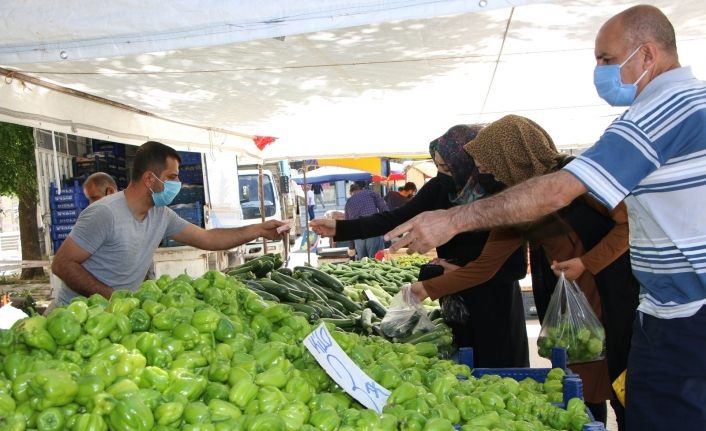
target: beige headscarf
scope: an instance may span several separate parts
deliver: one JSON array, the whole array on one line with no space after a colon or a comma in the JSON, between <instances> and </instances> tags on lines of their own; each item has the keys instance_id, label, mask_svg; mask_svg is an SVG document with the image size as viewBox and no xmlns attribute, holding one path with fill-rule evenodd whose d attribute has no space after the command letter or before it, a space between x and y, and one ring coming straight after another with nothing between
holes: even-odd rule
<instances>
[{"instance_id":1,"label":"beige headscarf","mask_svg":"<svg viewBox=\"0 0 706 431\"><path fill-rule=\"evenodd\" d=\"M481 172L491 174L499 181L510 187L522 182L532 177L543 175L552 172L566 155L559 153L548 133L532 120L516 115L508 115L488 125L479 132L475 138L466 144L464 148L473 159Z\"/></svg>"}]
</instances>

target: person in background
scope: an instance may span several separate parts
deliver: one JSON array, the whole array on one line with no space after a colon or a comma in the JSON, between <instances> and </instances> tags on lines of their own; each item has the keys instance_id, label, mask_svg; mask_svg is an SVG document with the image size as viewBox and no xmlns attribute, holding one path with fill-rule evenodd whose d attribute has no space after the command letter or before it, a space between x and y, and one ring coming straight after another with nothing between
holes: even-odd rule
<instances>
[{"instance_id":1,"label":"person in background","mask_svg":"<svg viewBox=\"0 0 706 431\"><path fill-rule=\"evenodd\" d=\"M611 212L585 194L564 209L533 223L511 228L493 230L479 258L463 267L448 265L449 273L436 278L414 283L411 290L420 299L430 296L434 298L482 283L496 273L509 254L520 245L528 241L532 250L531 269L534 295L540 322L543 322L548 303L557 281L549 266L552 262L571 280L576 280L595 313L604 324L606 337L606 360L569 366L582 377L585 401L598 421L606 422L607 413L605 400L610 399L615 411L619 429L624 429L624 410L618 400L613 400L610 382L619 376L626 367L630 342L631 328L638 302L638 284L631 273L628 251L628 234L627 213L624 203ZM483 167L482 184L486 190L500 190L539 175L555 171L566 165L572 158L557 151L550 136L539 125L524 117L509 115L488 125L465 147L474 162Z\"/></svg>"},{"instance_id":2,"label":"person in background","mask_svg":"<svg viewBox=\"0 0 706 431\"><path fill-rule=\"evenodd\" d=\"M352 220L386 211L387 207L383 199L376 193L371 190L363 188L358 184L352 184L350 187L350 196L345 205L345 214L346 220ZM377 252L384 249L384 242L381 234L365 236L348 239L354 239L355 253L357 259L359 260L365 257L374 258Z\"/></svg>"},{"instance_id":3,"label":"person in background","mask_svg":"<svg viewBox=\"0 0 706 431\"><path fill-rule=\"evenodd\" d=\"M416 185L412 182L407 182L401 189L400 191L390 191L385 197L385 201L388 207L391 211L403 205L409 201L414 195L417 191Z\"/></svg>"},{"instance_id":4,"label":"person in background","mask_svg":"<svg viewBox=\"0 0 706 431\"><path fill-rule=\"evenodd\" d=\"M559 210L588 191L609 210L624 200L628 210L630 231L630 251L634 274L640 284L640 302L634 323L626 377L626 426L628 431L665 430L705 430L706 426L706 279L703 268L706 251L706 200L698 197L706 194L703 172L706 165L706 82L697 79L690 68L680 66L674 29L668 18L655 6L639 5L622 11L605 22L599 31L595 43L594 84L600 97L613 106L630 107L612 123L594 145L559 171L530 179L491 198L448 210L422 214L388 233L389 239L405 234L392 248L407 247L412 251L424 252L460 232L529 222Z\"/></svg>"},{"instance_id":5,"label":"person in background","mask_svg":"<svg viewBox=\"0 0 706 431\"><path fill-rule=\"evenodd\" d=\"M323 199L323 188L321 184L317 183L312 185L312 187L315 197L316 202L320 203L323 209L325 206Z\"/></svg>"},{"instance_id":6,"label":"person in background","mask_svg":"<svg viewBox=\"0 0 706 431\"><path fill-rule=\"evenodd\" d=\"M313 186L310 186L306 194L307 208L309 219L309 220L313 220L315 217L315 195L313 190Z\"/></svg>"},{"instance_id":7,"label":"person in background","mask_svg":"<svg viewBox=\"0 0 706 431\"><path fill-rule=\"evenodd\" d=\"M83 184L83 191L90 204L91 204L106 196L114 194L118 191L118 187L113 177L106 173L102 172L96 172L87 177Z\"/></svg>"},{"instance_id":8,"label":"person in background","mask_svg":"<svg viewBox=\"0 0 706 431\"><path fill-rule=\"evenodd\" d=\"M523 302L518 281L526 276L526 249L518 244L511 255L489 279L475 287L463 290L451 297L440 299L447 323L452 329L454 346L459 347L473 347L473 364L478 367L529 367L529 352ZM337 241L380 234L426 211L444 209L482 198L493 191L486 191L480 184L480 176L471 159L462 147L482 129L482 125L456 125L429 144L430 154L438 169L438 175L430 179L408 203L394 210L352 220L315 220L310 224L320 235L332 237ZM434 262L442 266L463 265L475 261L480 255L488 237L488 232L460 233L435 249L438 259ZM446 311L454 301L466 310L466 317L451 316Z\"/></svg>"},{"instance_id":9,"label":"person in background","mask_svg":"<svg viewBox=\"0 0 706 431\"><path fill-rule=\"evenodd\" d=\"M130 182L126 189L98 200L82 211L70 234L64 241L55 255L51 265L52 272L64 282L55 299L58 305L68 304L76 295L90 296L97 293L109 299L115 289L138 290L153 260L154 251L165 236L195 247L208 250L226 250L260 237L274 240L283 237L276 229L286 224L277 220L236 228L212 229L206 230L184 220L168 207L181 188L178 178L179 173L180 155L173 149L158 142L150 141L139 147L135 155Z\"/></svg>"}]
</instances>

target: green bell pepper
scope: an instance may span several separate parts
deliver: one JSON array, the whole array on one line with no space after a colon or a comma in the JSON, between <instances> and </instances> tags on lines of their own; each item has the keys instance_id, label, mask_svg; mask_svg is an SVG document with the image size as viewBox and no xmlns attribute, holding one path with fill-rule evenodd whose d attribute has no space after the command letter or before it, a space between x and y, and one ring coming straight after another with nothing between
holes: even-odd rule
<instances>
[{"instance_id":1,"label":"green bell pepper","mask_svg":"<svg viewBox=\"0 0 706 431\"><path fill-rule=\"evenodd\" d=\"M38 315L23 319L15 323L12 328L15 332L19 340L23 342L28 346L38 349L43 349L54 354L57 348L57 344L51 335L46 329L47 319L43 316Z\"/></svg>"},{"instance_id":2,"label":"green bell pepper","mask_svg":"<svg viewBox=\"0 0 706 431\"><path fill-rule=\"evenodd\" d=\"M121 379L106 388L106 392L110 395L119 400L131 396L139 391L139 387L133 380L127 379Z\"/></svg>"},{"instance_id":3,"label":"green bell pepper","mask_svg":"<svg viewBox=\"0 0 706 431\"><path fill-rule=\"evenodd\" d=\"M274 387L265 386L260 388L257 395L258 405L259 411L263 413L275 413L288 402L285 396L282 394L280 390Z\"/></svg>"},{"instance_id":4,"label":"green bell pepper","mask_svg":"<svg viewBox=\"0 0 706 431\"><path fill-rule=\"evenodd\" d=\"M78 392L78 384L69 372L58 370L46 369L35 372L29 383L31 389L35 396L32 400L33 406L37 406L38 410L44 410L51 407L62 406L71 403Z\"/></svg>"},{"instance_id":5,"label":"green bell pepper","mask_svg":"<svg viewBox=\"0 0 706 431\"><path fill-rule=\"evenodd\" d=\"M204 290L203 295L203 300L208 304L214 307L218 308L223 304L225 299L223 294L221 290L215 287L209 287Z\"/></svg>"},{"instance_id":6,"label":"green bell pepper","mask_svg":"<svg viewBox=\"0 0 706 431\"><path fill-rule=\"evenodd\" d=\"M219 399L211 399L208 404L208 407L210 412L211 420L214 422L219 422L231 419L236 419L242 415L241 411L238 407L231 403L227 401Z\"/></svg>"},{"instance_id":7,"label":"green bell pepper","mask_svg":"<svg viewBox=\"0 0 706 431\"><path fill-rule=\"evenodd\" d=\"M138 308L140 305L140 299L132 297L128 297L116 298L114 292L108 305L105 311L111 313L116 314L127 315L134 309Z\"/></svg>"},{"instance_id":8,"label":"green bell pepper","mask_svg":"<svg viewBox=\"0 0 706 431\"><path fill-rule=\"evenodd\" d=\"M87 319L84 327L87 333L99 340L109 336L112 331L117 327L117 320L116 316L110 313L103 311Z\"/></svg>"},{"instance_id":9,"label":"green bell pepper","mask_svg":"<svg viewBox=\"0 0 706 431\"><path fill-rule=\"evenodd\" d=\"M62 412L59 408L53 407L44 410L37 415L37 429L40 431L63 431L65 424L65 419Z\"/></svg>"},{"instance_id":10,"label":"green bell pepper","mask_svg":"<svg viewBox=\"0 0 706 431\"><path fill-rule=\"evenodd\" d=\"M285 423L283 418L273 413L261 413L261 414L248 418L245 423L247 431L285 431ZM323 427L322 430L327 431Z\"/></svg>"},{"instance_id":11,"label":"green bell pepper","mask_svg":"<svg viewBox=\"0 0 706 431\"><path fill-rule=\"evenodd\" d=\"M164 369L154 366L146 366L141 372L139 379L139 386L143 388L153 388L161 392L163 392L169 386L170 378L169 373Z\"/></svg>"},{"instance_id":12,"label":"green bell pepper","mask_svg":"<svg viewBox=\"0 0 706 431\"><path fill-rule=\"evenodd\" d=\"M74 363L75 364L83 364L84 360L80 353L74 350L58 349L56 353L56 359L61 361Z\"/></svg>"},{"instance_id":13,"label":"green bell pepper","mask_svg":"<svg viewBox=\"0 0 706 431\"><path fill-rule=\"evenodd\" d=\"M312 411L309 421L309 423L318 429L324 431L331 431L335 430L339 427L340 423L340 418L336 410L326 408Z\"/></svg>"},{"instance_id":14,"label":"green bell pepper","mask_svg":"<svg viewBox=\"0 0 706 431\"><path fill-rule=\"evenodd\" d=\"M147 364L146 359L139 351L135 350L133 351L129 351L120 356L114 366L117 376L120 377L126 376L132 378L136 377L140 374Z\"/></svg>"},{"instance_id":15,"label":"green bell pepper","mask_svg":"<svg viewBox=\"0 0 706 431\"><path fill-rule=\"evenodd\" d=\"M193 401L201 397L206 388L208 381L205 377L200 376L184 369L178 369L170 371L170 382L164 393L165 396L169 396L178 394L186 397L189 401Z\"/></svg>"},{"instance_id":16,"label":"green bell pepper","mask_svg":"<svg viewBox=\"0 0 706 431\"><path fill-rule=\"evenodd\" d=\"M84 358L88 358L95 354L99 349L99 341L92 335L85 334L78 337L74 344L74 350L80 354Z\"/></svg>"},{"instance_id":17,"label":"green bell pepper","mask_svg":"<svg viewBox=\"0 0 706 431\"><path fill-rule=\"evenodd\" d=\"M387 403L391 405L398 404L402 404L409 400L415 399L417 396L417 389L413 383L407 382L402 382L393 390L388 398Z\"/></svg>"},{"instance_id":18,"label":"green bell pepper","mask_svg":"<svg viewBox=\"0 0 706 431\"><path fill-rule=\"evenodd\" d=\"M175 308L170 307L163 310L158 313L152 317L152 325L155 329L159 330L170 331L174 329L178 323L179 311Z\"/></svg>"},{"instance_id":19,"label":"green bell pepper","mask_svg":"<svg viewBox=\"0 0 706 431\"><path fill-rule=\"evenodd\" d=\"M4 357L3 368L4 373L7 378L12 381L16 379L18 375L25 373L28 369L30 364L31 359L27 354L20 352L14 352Z\"/></svg>"},{"instance_id":20,"label":"green bell pepper","mask_svg":"<svg viewBox=\"0 0 706 431\"><path fill-rule=\"evenodd\" d=\"M184 409L183 416L186 423L190 424L209 423L211 422L210 411L207 405L202 402L198 401L196 402L192 402L186 405Z\"/></svg>"},{"instance_id":21,"label":"green bell pepper","mask_svg":"<svg viewBox=\"0 0 706 431\"><path fill-rule=\"evenodd\" d=\"M154 318L158 314L166 309L164 305L157 301L152 299L146 299L143 303L141 308L149 314L150 318Z\"/></svg>"},{"instance_id":22,"label":"green bell pepper","mask_svg":"<svg viewBox=\"0 0 706 431\"><path fill-rule=\"evenodd\" d=\"M136 346L139 351L146 355L148 351L152 348L156 347L160 347L162 343L162 339L157 335L153 333L149 332L144 332L139 334L137 339Z\"/></svg>"},{"instance_id":23,"label":"green bell pepper","mask_svg":"<svg viewBox=\"0 0 706 431\"><path fill-rule=\"evenodd\" d=\"M207 359L200 352L196 351L185 351L177 356L172 363L171 369L184 369L193 370L196 368L205 367L208 363Z\"/></svg>"},{"instance_id":24,"label":"green bell pepper","mask_svg":"<svg viewBox=\"0 0 706 431\"><path fill-rule=\"evenodd\" d=\"M99 377L95 375L84 375L77 378L78 390L75 399L79 404L86 405L93 399L95 395L104 391L106 386L104 381Z\"/></svg>"},{"instance_id":25,"label":"green bell pepper","mask_svg":"<svg viewBox=\"0 0 706 431\"><path fill-rule=\"evenodd\" d=\"M241 408L245 408L249 402L257 397L260 388L250 380L246 379L241 379L233 384L229 392L228 400Z\"/></svg>"},{"instance_id":26,"label":"green bell pepper","mask_svg":"<svg viewBox=\"0 0 706 431\"><path fill-rule=\"evenodd\" d=\"M71 344L80 336L82 331L81 324L74 316L75 315L66 309L58 308L52 311L47 317L46 328L49 333L54 339L54 340L59 346L63 346Z\"/></svg>"},{"instance_id":27,"label":"green bell pepper","mask_svg":"<svg viewBox=\"0 0 706 431\"><path fill-rule=\"evenodd\" d=\"M147 311L143 309L139 308L135 308L129 312L128 316L130 320L131 325L134 332L140 332L149 331L151 324L151 318Z\"/></svg>"},{"instance_id":28,"label":"green bell pepper","mask_svg":"<svg viewBox=\"0 0 706 431\"><path fill-rule=\"evenodd\" d=\"M158 425L168 425L176 423L180 420L184 412L184 407L181 403L175 402L168 402L160 405L155 409L154 413L154 417Z\"/></svg>"},{"instance_id":29,"label":"green bell pepper","mask_svg":"<svg viewBox=\"0 0 706 431\"><path fill-rule=\"evenodd\" d=\"M87 320L88 314L88 304L84 301L74 301L66 306L66 310L70 312L79 323L83 324Z\"/></svg>"},{"instance_id":30,"label":"green bell pepper","mask_svg":"<svg viewBox=\"0 0 706 431\"><path fill-rule=\"evenodd\" d=\"M2 393L0 396L0 417L4 417L15 411L16 407L17 407L16 402L9 393Z\"/></svg>"},{"instance_id":31,"label":"green bell pepper","mask_svg":"<svg viewBox=\"0 0 706 431\"><path fill-rule=\"evenodd\" d=\"M303 402L293 402L284 406L277 414L284 420L286 431L295 431L301 429L302 425L309 422L310 410Z\"/></svg>"},{"instance_id":32,"label":"green bell pepper","mask_svg":"<svg viewBox=\"0 0 706 431\"><path fill-rule=\"evenodd\" d=\"M229 396L230 388L226 385L222 383L214 382L209 382L204 393L202 397L203 401L208 404L212 399L228 400Z\"/></svg>"},{"instance_id":33,"label":"green bell pepper","mask_svg":"<svg viewBox=\"0 0 706 431\"><path fill-rule=\"evenodd\" d=\"M167 349L159 347L152 347L147 351L146 355L147 365L154 366L165 369L169 369L173 361L172 355Z\"/></svg>"},{"instance_id":34,"label":"green bell pepper","mask_svg":"<svg viewBox=\"0 0 706 431\"><path fill-rule=\"evenodd\" d=\"M93 306L99 306L104 309L108 306L109 302L110 301L103 296L97 293L89 296L86 301L89 308Z\"/></svg>"},{"instance_id":35,"label":"green bell pepper","mask_svg":"<svg viewBox=\"0 0 706 431\"><path fill-rule=\"evenodd\" d=\"M107 386L111 384L117 379L117 375L114 368L112 363L106 359L92 359L84 365L84 375L94 375L98 377L103 381L105 386Z\"/></svg>"},{"instance_id":36,"label":"green bell pepper","mask_svg":"<svg viewBox=\"0 0 706 431\"><path fill-rule=\"evenodd\" d=\"M107 425L102 416L98 414L94 413L86 413L84 414L80 414L74 417L70 422L72 422L71 431L107 431Z\"/></svg>"},{"instance_id":37,"label":"green bell pepper","mask_svg":"<svg viewBox=\"0 0 706 431\"><path fill-rule=\"evenodd\" d=\"M162 347L171 353L172 357L175 358L185 351L183 341L171 337L166 339L162 340Z\"/></svg>"},{"instance_id":38,"label":"green bell pepper","mask_svg":"<svg viewBox=\"0 0 706 431\"><path fill-rule=\"evenodd\" d=\"M138 397L142 400L145 405L153 411L162 403L166 401L162 398L162 393L155 389L147 388L140 388L136 395ZM184 403L179 402L183 405ZM172 402L171 400L167 402Z\"/></svg>"},{"instance_id":39,"label":"green bell pepper","mask_svg":"<svg viewBox=\"0 0 706 431\"><path fill-rule=\"evenodd\" d=\"M109 339L114 343L120 343L123 338L128 335L132 334L132 328L130 320L128 316L123 314L115 314L116 321L116 325L114 330L109 333Z\"/></svg>"},{"instance_id":40,"label":"green bell pepper","mask_svg":"<svg viewBox=\"0 0 706 431\"><path fill-rule=\"evenodd\" d=\"M208 379L214 382L219 382L223 383L228 381L231 369L230 361L224 358L218 358L210 363L208 370Z\"/></svg>"},{"instance_id":41,"label":"green bell pepper","mask_svg":"<svg viewBox=\"0 0 706 431\"><path fill-rule=\"evenodd\" d=\"M190 350L194 348L199 337L199 331L193 326L189 324L185 323L179 323L172 331L172 335L173 337L182 341L186 350Z\"/></svg>"},{"instance_id":42,"label":"green bell pepper","mask_svg":"<svg viewBox=\"0 0 706 431\"><path fill-rule=\"evenodd\" d=\"M194 312L194 315L192 316L191 325L196 328L199 332L206 333L210 333L214 332L217 328L218 324L221 319L220 314L216 311L212 309L208 308L204 308Z\"/></svg>"},{"instance_id":43,"label":"green bell pepper","mask_svg":"<svg viewBox=\"0 0 706 431\"><path fill-rule=\"evenodd\" d=\"M262 386L270 386L278 388L283 388L287 384L289 377L285 372L280 369L276 367L271 367L260 373L256 375L254 380L257 385Z\"/></svg>"},{"instance_id":44,"label":"green bell pepper","mask_svg":"<svg viewBox=\"0 0 706 431\"><path fill-rule=\"evenodd\" d=\"M108 416L108 425L112 431L144 431L151 430L154 425L154 417L152 412L139 397L129 397L118 401Z\"/></svg>"}]
</instances>

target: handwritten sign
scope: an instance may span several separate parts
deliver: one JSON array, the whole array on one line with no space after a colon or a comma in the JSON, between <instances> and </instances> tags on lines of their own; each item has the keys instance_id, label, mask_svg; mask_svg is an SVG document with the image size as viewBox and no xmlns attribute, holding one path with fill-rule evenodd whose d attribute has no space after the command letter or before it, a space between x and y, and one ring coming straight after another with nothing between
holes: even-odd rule
<instances>
[{"instance_id":1,"label":"handwritten sign","mask_svg":"<svg viewBox=\"0 0 706 431\"><path fill-rule=\"evenodd\" d=\"M307 348L330 377L345 391L366 407L375 411L380 414L390 394L388 390L381 386L361 370L350 358L335 341L323 323L304 339L304 343Z\"/></svg>"}]
</instances>

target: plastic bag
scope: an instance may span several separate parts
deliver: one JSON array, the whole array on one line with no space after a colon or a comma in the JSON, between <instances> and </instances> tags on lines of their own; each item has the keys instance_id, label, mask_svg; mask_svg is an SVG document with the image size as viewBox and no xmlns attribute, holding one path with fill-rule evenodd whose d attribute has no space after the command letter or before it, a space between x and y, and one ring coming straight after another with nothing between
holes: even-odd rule
<instances>
[{"instance_id":1,"label":"plastic bag","mask_svg":"<svg viewBox=\"0 0 706 431\"><path fill-rule=\"evenodd\" d=\"M604 358L605 340L605 334L603 326L593 311L585 296L575 282L567 280L562 272L551 298L537 342L540 357L550 358L552 347L566 348L568 363L575 363L595 361Z\"/></svg>"},{"instance_id":2,"label":"plastic bag","mask_svg":"<svg viewBox=\"0 0 706 431\"><path fill-rule=\"evenodd\" d=\"M387 312L380 325L380 328L385 335L390 338L401 338L416 332L433 330L435 326L428 317L425 309L421 303L412 293L410 284L406 284L401 287L399 292L392 298Z\"/></svg>"}]
</instances>

